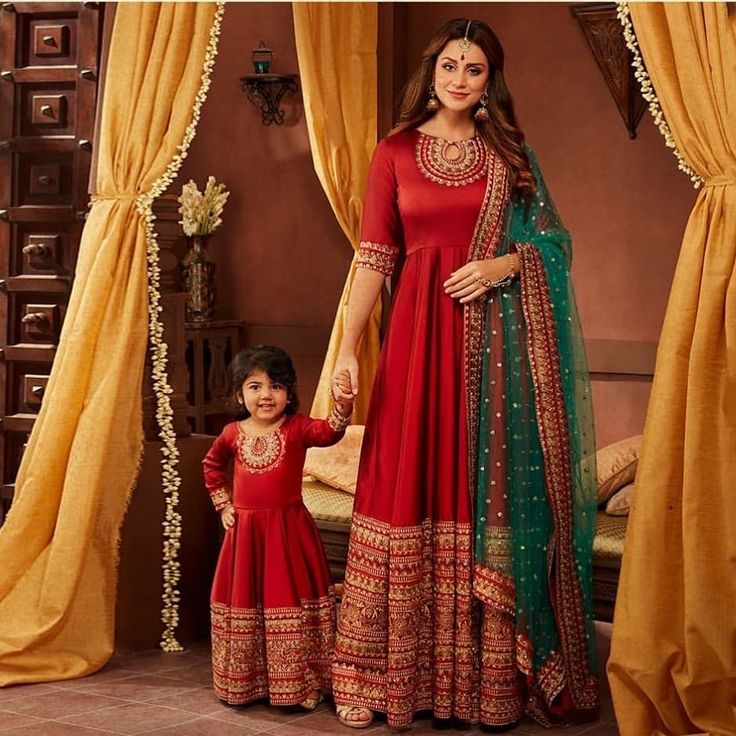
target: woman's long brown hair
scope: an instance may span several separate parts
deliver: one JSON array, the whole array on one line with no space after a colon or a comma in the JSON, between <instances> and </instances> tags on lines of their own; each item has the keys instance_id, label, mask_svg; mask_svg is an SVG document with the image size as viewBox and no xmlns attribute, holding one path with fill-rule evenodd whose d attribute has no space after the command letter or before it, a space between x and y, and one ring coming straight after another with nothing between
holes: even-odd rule
<instances>
[{"instance_id":1,"label":"woman's long brown hair","mask_svg":"<svg viewBox=\"0 0 736 736\"><path fill-rule=\"evenodd\" d=\"M468 39L480 47L487 58L490 66L487 84L489 92L487 107L489 114L488 122L475 122L478 132L487 144L504 162L510 171L513 193L529 200L536 190L536 183L524 145L524 135L518 126L511 96L503 77L504 53L499 40L490 27L481 21L473 20L468 31ZM448 21L436 33L425 48L419 66L404 88L398 122L391 134L418 127L435 114L426 109L430 86L434 78L434 71L438 57L449 41L464 38L469 23L468 19L459 18Z\"/></svg>"}]
</instances>

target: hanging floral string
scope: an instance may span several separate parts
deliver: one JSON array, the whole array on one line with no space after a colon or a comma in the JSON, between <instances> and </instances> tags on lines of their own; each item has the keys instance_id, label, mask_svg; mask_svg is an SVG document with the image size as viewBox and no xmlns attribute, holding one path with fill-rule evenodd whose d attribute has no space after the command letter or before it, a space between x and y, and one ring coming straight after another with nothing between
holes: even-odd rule
<instances>
[{"instance_id":1,"label":"hanging floral string","mask_svg":"<svg viewBox=\"0 0 736 736\"><path fill-rule=\"evenodd\" d=\"M617 16L622 25L624 37L633 57L632 65L635 71L635 78L639 82L642 95L649 104L648 108L660 132L664 138L667 147L671 149L678 160L678 168L688 175L697 190L704 182L703 178L687 163L684 157L677 147L676 141L666 120L648 73L645 67L631 18L629 3L625 0L617 0Z\"/></svg>"},{"instance_id":2,"label":"hanging floral string","mask_svg":"<svg viewBox=\"0 0 736 736\"><path fill-rule=\"evenodd\" d=\"M147 244L147 266L149 306L149 339L151 352L153 389L156 400L156 419L162 444L162 486L166 506L163 524L163 564L162 621L164 625L160 647L167 652L183 651L174 634L179 622L180 593L178 585L180 580L180 565L178 557L181 537L181 517L178 508L181 478L177 469L179 455L173 423L173 412L170 399L172 391L168 377L168 348L163 335L159 258L160 248L154 226L153 203L170 185L176 177L195 135L203 104L211 85L211 74L214 66L225 3L218 1L203 67L200 86L193 106L192 117L176 154L161 177L156 180L148 192L137 197L136 205L144 221Z\"/></svg>"}]
</instances>

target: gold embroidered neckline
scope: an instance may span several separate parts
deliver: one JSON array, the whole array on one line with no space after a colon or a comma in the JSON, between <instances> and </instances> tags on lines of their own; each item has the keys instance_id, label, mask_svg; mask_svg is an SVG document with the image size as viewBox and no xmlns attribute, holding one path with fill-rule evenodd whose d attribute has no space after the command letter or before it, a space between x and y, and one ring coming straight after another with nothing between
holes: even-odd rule
<instances>
[{"instance_id":1,"label":"gold embroidered neckline","mask_svg":"<svg viewBox=\"0 0 736 736\"><path fill-rule=\"evenodd\" d=\"M476 135L472 138L451 141L418 131L419 136L416 146L416 161L421 172L428 180L447 186L463 186L474 182L486 175L488 168L488 156L486 146L481 137Z\"/></svg>"},{"instance_id":2,"label":"gold embroidered neckline","mask_svg":"<svg viewBox=\"0 0 736 736\"><path fill-rule=\"evenodd\" d=\"M279 424L267 433L259 435L249 435L244 432L239 421L237 425L239 433L237 444L238 455L243 464L253 473L264 473L278 467L283 459L286 443L281 429L286 419L285 417Z\"/></svg>"}]
</instances>

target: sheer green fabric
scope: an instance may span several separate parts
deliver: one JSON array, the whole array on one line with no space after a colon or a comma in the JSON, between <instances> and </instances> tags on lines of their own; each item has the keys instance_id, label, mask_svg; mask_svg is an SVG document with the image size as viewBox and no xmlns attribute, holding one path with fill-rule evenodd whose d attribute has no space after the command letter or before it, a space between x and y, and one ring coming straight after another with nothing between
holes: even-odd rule
<instances>
[{"instance_id":1,"label":"sheer green fabric","mask_svg":"<svg viewBox=\"0 0 736 736\"><path fill-rule=\"evenodd\" d=\"M516 630L531 643L535 676L561 649L557 616L564 615L565 602L550 573L554 557L566 540L558 538L552 507L539 426L541 401L530 356L532 352L524 310L536 307L521 277L490 296L486 314L479 424L476 508L476 564L514 580ZM596 486L594 429L588 373L580 324L570 278L571 240L558 215L531 150L527 149L538 187L532 203L511 202L505 234L496 254L532 248L541 261L554 323L556 347L547 345L548 358L558 364L569 450L564 453L572 481L566 489L567 499L555 499L556 503L568 504L572 514L571 544L585 622L589 672L595 672L595 652L592 619L592 546L595 529ZM506 467L505 488L491 481L493 466ZM505 390L501 401L494 384L502 381ZM498 551L506 527L505 556ZM504 435L503 443L498 441L499 426Z\"/></svg>"}]
</instances>

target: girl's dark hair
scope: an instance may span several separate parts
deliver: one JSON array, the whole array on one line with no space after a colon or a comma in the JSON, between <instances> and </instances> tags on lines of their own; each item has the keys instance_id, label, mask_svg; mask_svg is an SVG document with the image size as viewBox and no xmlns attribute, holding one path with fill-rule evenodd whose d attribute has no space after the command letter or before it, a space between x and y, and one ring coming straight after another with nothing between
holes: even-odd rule
<instances>
[{"instance_id":1,"label":"girl's dark hair","mask_svg":"<svg viewBox=\"0 0 736 736\"><path fill-rule=\"evenodd\" d=\"M524 145L524 136L518 125L511 96L503 75L504 53L499 39L489 26L481 21L473 20L468 28L469 19L460 18L449 21L439 28L424 50L419 66L404 88L398 122L391 134L418 127L434 114L426 109L438 56L449 41L463 38L468 29L468 39L479 46L488 59L490 67L488 80L489 98L487 106L490 118L487 122L476 122L477 130L487 145L503 160L509 171L513 193L529 201L536 190L536 181Z\"/></svg>"},{"instance_id":2,"label":"girl's dark hair","mask_svg":"<svg viewBox=\"0 0 736 736\"><path fill-rule=\"evenodd\" d=\"M248 376L257 370L263 370L272 381L280 383L287 388L287 403L284 414L295 414L300 406L296 390L297 378L290 356L280 348L268 345L257 345L241 351L237 354L230 364L231 384L232 388L230 402L232 410L241 418L248 418L250 414L238 397Z\"/></svg>"}]
</instances>

